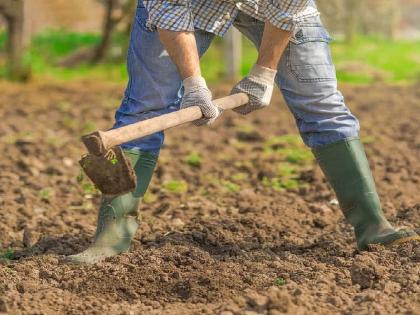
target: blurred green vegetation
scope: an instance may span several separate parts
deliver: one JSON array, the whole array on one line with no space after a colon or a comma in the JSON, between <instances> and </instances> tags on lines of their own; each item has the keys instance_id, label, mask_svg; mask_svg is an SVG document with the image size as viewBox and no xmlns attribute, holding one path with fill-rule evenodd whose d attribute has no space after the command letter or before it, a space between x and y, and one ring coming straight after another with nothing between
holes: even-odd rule
<instances>
[{"instance_id":1,"label":"blurred green vegetation","mask_svg":"<svg viewBox=\"0 0 420 315\"><path fill-rule=\"evenodd\" d=\"M333 57L336 65L338 78L340 82L363 84L378 81L390 83L407 83L420 81L420 41L410 41L402 40L394 42L380 38L360 37L351 44L347 44L339 40L332 42ZM112 51L117 51L117 57L110 59L103 63L94 66L84 63L71 67L58 67L59 62L73 53L82 49L92 47L101 41L99 35L68 32L60 30L48 30L34 37L25 56L25 63L31 64L33 78L43 80L69 80L87 78L119 82L125 82L127 77L123 50L127 39L121 34L114 35ZM223 78L224 70L223 46L221 38L217 38L202 60L202 70L208 81L212 83L218 82ZM248 40L243 40L243 56L241 74L245 75L255 61L257 56L256 50ZM4 59L5 33L0 31L0 77L5 76Z\"/></svg>"},{"instance_id":2,"label":"blurred green vegetation","mask_svg":"<svg viewBox=\"0 0 420 315\"><path fill-rule=\"evenodd\" d=\"M6 33L3 31L2 33L0 30L0 49L3 49L5 45L6 37Z\"/></svg>"},{"instance_id":3,"label":"blurred green vegetation","mask_svg":"<svg viewBox=\"0 0 420 315\"><path fill-rule=\"evenodd\" d=\"M68 32L60 30L49 30L39 34L33 38L30 45L25 54L24 63L30 65L33 77L38 80L75 80L85 78L121 82L125 81L127 77L125 64L122 60L102 63L94 66L90 65L86 62L74 67L62 67L57 64L66 57L84 48L92 47L99 43L101 37L96 34L92 34ZM0 77L5 77L6 70L1 60L1 54L4 52L5 36L4 32L0 34ZM116 45L122 42L121 36L116 36L113 40L113 44Z\"/></svg>"},{"instance_id":4,"label":"blurred green vegetation","mask_svg":"<svg viewBox=\"0 0 420 315\"><path fill-rule=\"evenodd\" d=\"M15 251L14 253L13 249L10 248L4 251L5 252L0 253L0 260L13 260L15 257Z\"/></svg>"},{"instance_id":5,"label":"blurred green vegetation","mask_svg":"<svg viewBox=\"0 0 420 315\"><path fill-rule=\"evenodd\" d=\"M59 60L59 58L65 56L81 47L90 46L98 44L100 40L99 36L93 34L79 33L67 32L48 30L34 37L32 41L31 50L33 57L42 57L43 61L49 60L49 62L54 62Z\"/></svg>"}]
</instances>

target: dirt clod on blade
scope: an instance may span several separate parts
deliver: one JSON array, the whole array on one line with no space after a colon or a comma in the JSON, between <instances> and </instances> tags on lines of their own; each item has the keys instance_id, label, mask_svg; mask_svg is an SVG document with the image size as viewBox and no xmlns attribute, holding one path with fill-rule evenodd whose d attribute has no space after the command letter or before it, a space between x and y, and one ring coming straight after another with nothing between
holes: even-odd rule
<instances>
[{"instance_id":1,"label":"dirt clod on blade","mask_svg":"<svg viewBox=\"0 0 420 315\"><path fill-rule=\"evenodd\" d=\"M121 195L135 189L136 185L136 175L129 160L125 156L121 148L119 147L115 147L107 151L106 155L101 155L87 154L83 156L79 162L85 173L101 192L106 195Z\"/></svg>"}]
</instances>

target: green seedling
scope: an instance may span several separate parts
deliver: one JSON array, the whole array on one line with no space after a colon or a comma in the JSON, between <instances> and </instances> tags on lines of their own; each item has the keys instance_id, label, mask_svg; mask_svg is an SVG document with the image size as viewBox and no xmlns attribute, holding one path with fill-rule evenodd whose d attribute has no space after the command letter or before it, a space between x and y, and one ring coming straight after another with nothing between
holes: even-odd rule
<instances>
[{"instance_id":1,"label":"green seedling","mask_svg":"<svg viewBox=\"0 0 420 315\"><path fill-rule=\"evenodd\" d=\"M80 183L84 180L85 177L82 168L81 170L80 168L79 173L76 178L77 182Z\"/></svg>"},{"instance_id":2,"label":"green seedling","mask_svg":"<svg viewBox=\"0 0 420 315\"><path fill-rule=\"evenodd\" d=\"M94 205L92 201L93 200L88 200L90 199L86 200L83 203L84 209L86 210L90 210L94 209L95 206Z\"/></svg>"},{"instance_id":3,"label":"green seedling","mask_svg":"<svg viewBox=\"0 0 420 315\"><path fill-rule=\"evenodd\" d=\"M46 201L50 200L54 193L54 191L51 187L48 187L41 189L38 194L41 199L45 201Z\"/></svg>"},{"instance_id":4,"label":"green seedling","mask_svg":"<svg viewBox=\"0 0 420 315\"><path fill-rule=\"evenodd\" d=\"M14 249L8 248L6 251L1 254L0 255L0 259L7 260L13 260L15 257L15 252L12 250Z\"/></svg>"},{"instance_id":5,"label":"green seedling","mask_svg":"<svg viewBox=\"0 0 420 315\"><path fill-rule=\"evenodd\" d=\"M243 161L236 161L232 164L237 168L244 168L253 169L254 165L250 160L247 160Z\"/></svg>"},{"instance_id":6,"label":"green seedling","mask_svg":"<svg viewBox=\"0 0 420 315\"><path fill-rule=\"evenodd\" d=\"M240 190L240 186L232 182L228 181L224 181L223 180L222 185L224 189L225 190L229 192L236 192Z\"/></svg>"},{"instance_id":7,"label":"green seedling","mask_svg":"<svg viewBox=\"0 0 420 315\"><path fill-rule=\"evenodd\" d=\"M150 192L146 192L144 196L143 197L142 201L147 204L155 202L158 198L156 197L158 196Z\"/></svg>"},{"instance_id":8,"label":"green seedling","mask_svg":"<svg viewBox=\"0 0 420 315\"><path fill-rule=\"evenodd\" d=\"M283 156L287 162L294 164L304 165L313 160L313 157L310 151L306 149L294 148L296 149L282 149L278 150L278 153Z\"/></svg>"},{"instance_id":9,"label":"green seedling","mask_svg":"<svg viewBox=\"0 0 420 315\"><path fill-rule=\"evenodd\" d=\"M292 164L306 165L313 160L313 156L311 152L307 149L298 135L286 135L282 136L276 137L271 138L264 143L264 153L268 155L274 155Z\"/></svg>"},{"instance_id":10,"label":"green seedling","mask_svg":"<svg viewBox=\"0 0 420 315\"><path fill-rule=\"evenodd\" d=\"M206 197L210 195L210 191L209 190L205 188L201 188L199 191L199 193L201 196Z\"/></svg>"},{"instance_id":11,"label":"green seedling","mask_svg":"<svg viewBox=\"0 0 420 315\"><path fill-rule=\"evenodd\" d=\"M262 183L264 186L272 188L276 190L294 189L303 187L307 184L304 181L300 180L299 175L304 168L303 166L290 163L291 162L283 162L278 164L276 175L272 177L265 177L262 179Z\"/></svg>"},{"instance_id":12,"label":"green seedling","mask_svg":"<svg viewBox=\"0 0 420 315\"><path fill-rule=\"evenodd\" d=\"M86 183L82 183L82 185L81 185L83 190L85 194L95 194L97 191L96 187L94 186L95 185L89 182L84 182Z\"/></svg>"},{"instance_id":13,"label":"green seedling","mask_svg":"<svg viewBox=\"0 0 420 315\"><path fill-rule=\"evenodd\" d=\"M235 174L230 178L234 181L243 181L248 179L249 177L248 173L240 172Z\"/></svg>"},{"instance_id":14,"label":"green seedling","mask_svg":"<svg viewBox=\"0 0 420 315\"><path fill-rule=\"evenodd\" d=\"M86 178L82 169L80 169L79 172L78 176L76 178L77 182L80 184L85 195L89 195L96 194L98 191L95 185L91 183L92 182L86 180Z\"/></svg>"},{"instance_id":15,"label":"green seedling","mask_svg":"<svg viewBox=\"0 0 420 315\"><path fill-rule=\"evenodd\" d=\"M286 280L283 278L280 277L275 280L275 285L278 286L282 286L286 284Z\"/></svg>"},{"instance_id":16,"label":"green seedling","mask_svg":"<svg viewBox=\"0 0 420 315\"><path fill-rule=\"evenodd\" d=\"M202 160L201 156L197 153L191 153L190 155L185 158L185 163L193 167L200 167L201 165L201 160Z\"/></svg>"},{"instance_id":17,"label":"green seedling","mask_svg":"<svg viewBox=\"0 0 420 315\"><path fill-rule=\"evenodd\" d=\"M294 166L288 163L279 163L277 171L277 175L280 177L288 177L295 176L297 173L297 168Z\"/></svg>"},{"instance_id":18,"label":"green seedling","mask_svg":"<svg viewBox=\"0 0 420 315\"><path fill-rule=\"evenodd\" d=\"M118 163L118 159L114 158L110 160L110 163L114 165L116 165Z\"/></svg>"},{"instance_id":19,"label":"green seedling","mask_svg":"<svg viewBox=\"0 0 420 315\"><path fill-rule=\"evenodd\" d=\"M181 194L185 193L188 189L188 186L186 182L184 181L171 180L164 183L163 184L163 188L170 192Z\"/></svg>"},{"instance_id":20,"label":"green seedling","mask_svg":"<svg viewBox=\"0 0 420 315\"><path fill-rule=\"evenodd\" d=\"M239 124L235 129L240 132L244 134L251 134L255 132L256 130L254 125L248 124Z\"/></svg>"},{"instance_id":21,"label":"green seedling","mask_svg":"<svg viewBox=\"0 0 420 315\"><path fill-rule=\"evenodd\" d=\"M363 144L369 144L375 142L375 140L376 140L374 136L364 136L366 137L362 137L361 140Z\"/></svg>"},{"instance_id":22,"label":"green seedling","mask_svg":"<svg viewBox=\"0 0 420 315\"><path fill-rule=\"evenodd\" d=\"M285 179L287 180L283 180L280 182L280 186L285 189L295 189L300 187L303 186L298 180L294 179Z\"/></svg>"},{"instance_id":23,"label":"green seedling","mask_svg":"<svg viewBox=\"0 0 420 315\"><path fill-rule=\"evenodd\" d=\"M270 187L276 190L281 191L287 189L294 189L299 187L302 186L298 180L290 178L286 178L286 179L274 177L275 178L270 178L264 177L262 180L262 184L267 187Z\"/></svg>"},{"instance_id":24,"label":"green seedling","mask_svg":"<svg viewBox=\"0 0 420 315\"><path fill-rule=\"evenodd\" d=\"M262 182L262 184L266 187L270 187L277 190L282 190L283 188L279 186L278 185L277 180L278 180L277 178L271 179L267 177L263 177Z\"/></svg>"}]
</instances>

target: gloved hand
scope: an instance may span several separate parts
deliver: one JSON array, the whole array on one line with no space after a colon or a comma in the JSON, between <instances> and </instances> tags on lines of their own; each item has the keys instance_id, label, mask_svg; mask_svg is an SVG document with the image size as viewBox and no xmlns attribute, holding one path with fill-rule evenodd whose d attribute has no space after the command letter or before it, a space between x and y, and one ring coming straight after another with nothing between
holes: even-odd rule
<instances>
[{"instance_id":1,"label":"gloved hand","mask_svg":"<svg viewBox=\"0 0 420 315\"><path fill-rule=\"evenodd\" d=\"M248 75L244 78L232 89L231 94L234 94L242 92L247 94L249 97L249 102L246 104L232 110L243 115L247 115L253 111L261 109L269 105L271 100L272 96L274 81L277 71L255 64Z\"/></svg>"},{"instance_id":2,"label":"gloved hand","mask_svg":"<svg viewBox=\"0 0 420 315\"><path fill-rule=\"evenodd\" d=\"M195 125L199 126L205 124L209 124L213 123L216 118L221 114L222 110L212 103L212 95L210 91L207 86L204 78L200 76L192 76L183 80L184 90L184 95L182 99L180 108L186 108L192 106L199 106L204 117L193 122Z\"/></svg>"}]
</instances>

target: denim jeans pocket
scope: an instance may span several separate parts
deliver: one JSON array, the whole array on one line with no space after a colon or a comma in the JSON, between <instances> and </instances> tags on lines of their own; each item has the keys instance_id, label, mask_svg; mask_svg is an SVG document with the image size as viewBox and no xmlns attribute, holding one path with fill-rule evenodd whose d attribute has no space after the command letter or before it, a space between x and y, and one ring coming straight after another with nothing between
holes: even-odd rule
<instances>
[{"instance_id":1,"label":"denim jeans pocket","mask_svg":"<svg viewBox=\"0 0 420 315\"><path fill-rule=\"evenodd\" d=\"M290 70L300 82L315 82L336 80L336 77L334 65L332 61L329 45L332 39L321 23L301 23L296 28L295 32L290 41L288 52L287 64Z\"/></svg>"}]
</instances>

